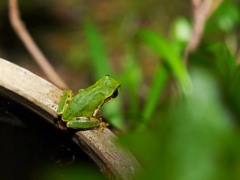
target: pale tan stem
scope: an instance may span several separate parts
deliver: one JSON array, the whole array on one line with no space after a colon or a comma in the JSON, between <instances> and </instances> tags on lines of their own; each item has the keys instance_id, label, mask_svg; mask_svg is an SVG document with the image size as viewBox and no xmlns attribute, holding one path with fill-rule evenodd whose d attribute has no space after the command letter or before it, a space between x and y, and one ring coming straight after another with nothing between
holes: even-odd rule
<instances>
[{"instance_id":1,"label":"pale tan stem","mask_svg":"<svg viewBox=\"0 0 240 180\"><path fill-rule=\"evenodd\" d=\"M202 38L203 31L207 20L218 6L224 1L222 0L191 0L192 4L193 16L193 28L191 37L185 49L184 56L184 63L187 64L187 60L189 53L194 51L196 49L200 42Z\"/></svg>"},{"instance_id":2,"label":"pale tan stem","mask_svg":"<svg viewBox=\"0 0 240 180\"><path fill-rule=\"evenodd\" d=\"M64 82L58 75L51 65L50 64L47 59L43 54L34 41L25 27L23 23L20 18L20 14L18 8L17 0L9 0L9 16L11 24L16 33L22 41L23 42L25 46L38 64L50 80L51 81L55 84L62 89L66 89L68 87L67 86Z\"/></svg>"}]
</instances>

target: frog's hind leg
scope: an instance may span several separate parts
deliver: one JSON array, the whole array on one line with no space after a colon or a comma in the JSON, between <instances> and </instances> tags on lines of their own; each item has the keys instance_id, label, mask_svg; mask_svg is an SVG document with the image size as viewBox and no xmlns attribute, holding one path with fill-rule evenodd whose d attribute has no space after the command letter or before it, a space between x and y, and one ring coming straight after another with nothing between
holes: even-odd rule
<instances>
[{"instance_id":1,"label":"frog's hind leg","mask_svg":"<svg viewBox=\"0 0 240 180\"><path fill-rule=\"evenodd\" d=\"M68 126L66 127L73 128L78 129L78 128L82 129L86 129L93 128L99 126L100 122L99 119L91 117L76 117L75 120L69 121L68 121L66 125Z\"/></svg>"},{"instance_id":2,"label":"frog's hind leg","mask_svg":"<svg viewBox=\"0 0 240 180\"><path fill-rule=\"evenodd\" d=\"M70 90L66 90L64 91L59 103L57 113L59 114L57 115L62 115L64 111L67 107L70 101L73 97L74 95L72 91Z\"/></svg>"}]
</instances>

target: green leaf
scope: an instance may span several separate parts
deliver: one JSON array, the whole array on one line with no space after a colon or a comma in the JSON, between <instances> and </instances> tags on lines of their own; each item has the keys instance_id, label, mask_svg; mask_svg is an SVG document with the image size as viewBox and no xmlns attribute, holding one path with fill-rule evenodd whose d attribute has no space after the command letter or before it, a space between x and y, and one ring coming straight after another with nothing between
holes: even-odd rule
<instances>
[{"instance_id":1,"label":"green leaf","mask_svg":"<svg viewBox=\"0 0 240 180\"><path fill-rule=\"evenodd\" d=\"M84 24L84 31L87 39L87 43L89 48L91 59L94 69L94 75L96 80L107 74L111 75L112 74L113 74L110 68L109 61L109 59L107 55L106 50L101 39L100 35L97 30L90 22Z\"/></svg>"},{"instance_id":2,"label":"green leaf","mask_svg":"<svg viewBox=\"0 0 240 180\"><path fill-rule=\"evenodd\" d=\"M189 180L194 179L206 179L204 180L218 179L224 172L218 170L225 164L221 164L225 161L222 157L222 153L229 148L229 145L233 146L234 139L232 135L233 129L230 118L221 100L219 92L217 88L217 81L209 75L208 72L200 69L194 69L191 74L192 76L194 91L185 98L182 102L172 109L169 115L171 133L169 145L169 154L175 157L176 172L180 178L179 179Z\"/></svg>"},{"instance_id":3,"label":"green leaf","mask_svg":"<svg viewBox=\"0 0 240 180\"><path fill-rule=\"evenodd\" d=\"M187 43L189 40L191 36L192 30L190 22L185 18L179 18L175 20L173 24L173 29L172 27L174 41L182 43Z\"/></svg>"},{"instance_id":4,"label":"green leaf","mask_svg":"<svg viewBox=\"0 0 240 180\"><path fill-rule=\"evenodd\" d=\"M208 52L213 54L214 56L214 64L215 65L217 70L224 75L227 75L231 73L236 67L236 60L230 52L226 45L227 44L221 43L213 43L209 45L208 45L206 49Z\"/></svg>"},{"instance_id":5,"label":"green leaf","mask_svg":"<svg viewBox=\"0 0 240 180\"><path fill-rule=\"evenodd\" d=\"M237 26L238 26L240 19L240 13L238 5L232 1L223 1L217 9L216 9L208 20L205 27L205 32L211 32L215 34L218 34L222 32L228 33L234 31Z\"/></svg>"},{"instance_id":6,"label":"green leaf","mask_svg":"<svg viewBox=\"0 0 240 180\"><path fill-rule=\"evenodd\" d=\"M239 133L235 133L236 125L232 123L232 119L221 99L220 92L218 91L217 82L208 72L201 69L194 69L191 74L194 89L177 103L174 103L162 117L158 116L154 117L155 125L151 130L143 133L131 133L121 137L120 141L129 147L144 165L145 173L141 179L163 179L170 180L174 179L179 180L189 180L236 179L240 178L238 169L239 165Z\"/></svg>"},{"instance_id":7,"label":"green leaf","mask_svg":"<svg viewBox=\"0 0 240 180\"><path fill-rule=\"evenodd\" d=\"M232 2L227 2L227 1L222 3L215 13L215 15L218 25L219 26L221 30L228 32L232 30L239 22L240 18L240 13L238 7L237 9L237 5Z\"/></svg>"},{"instance_id":8,"label":"green leaf","mask_svg":"<svg viewBox=\"0 0 240 180\"><path fill-rule=\"evenodd\" d=\"M183 92L186 93L191 92L192 88L191 80L190 79L187 70L184 65L180 55L172 44L167 41L161 36L158 34L151 31L149 31L145 30L140 33L140 35L145 42L160 56L166 63L171 69Z\"/></svg>"},{"instance_id":9,"label":"green leaf","mask_svg":"<svg viewBox=\"0 0 240 180\"><path fill-rule=\"evenodd\" d=\"M139 111L140 113L139 106L140 108L139 96L138 92L139 92L140 83L142 82L142 72L138 62L135 56L133 47L131 43L127 46L125 55L121 62L121 67L123 70L123 72L121 76L122 83L122 87L123 91L127 91L127 93L129 100L129 105L128 116L130 119L129 123L133 123L137 122L135 121L136 119L139 123Z\"/></svg>"},{"instance_id":10,"label":"green leaf","mask_svg":"<svg viewBox=\"0 0 240 180\"><path fill-rule=\"evenodd\" d=\"M142 131L145 130L146 126L149 122L151 117L156 109L159 99L159 98L162 93L164 87L169 77L169 73L168 72L164 66L160 66L154 79L150 88L150 90L146 100L142 115L143 120L141 124L139 125L138 130L138 131Z\"/></svg>"}]
</instances>

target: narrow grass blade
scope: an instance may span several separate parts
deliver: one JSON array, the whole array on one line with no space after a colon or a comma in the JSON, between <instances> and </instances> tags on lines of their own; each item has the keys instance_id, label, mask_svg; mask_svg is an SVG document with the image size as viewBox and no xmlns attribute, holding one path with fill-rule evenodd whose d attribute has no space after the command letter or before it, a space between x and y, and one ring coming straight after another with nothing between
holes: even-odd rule
<instances>
[{"instance_id":1,"label":"narrow grass blade","mask_svg":"<svg viewBox=\"0 0 240 180\"><path fill-rule=\"evenodd\" d=\"M140 33L140 35L147 45L148 45L168 64L171 69L181 88L184 93L187 93L192 91L192 84L186 68L183 63L181 56L176 50L174 46L158 34L154 32L145 30Z\"/></svg>"},{"instance_id":2,"label":"narrow grass blade","mask_svg":"<svg viewBox=\"0 0 240 180\"><path fill-rule=\"evenodd\" d=\"M108 57L106 51L106 50L101 39L100 35L95 27L90 23L85 23L84 28L88 46L89 48L91 59L94 69L94 73L95 77L96 80L107 74L111 75L112 73L111 69L110 68Z\"/></svg>"}]
</instances>

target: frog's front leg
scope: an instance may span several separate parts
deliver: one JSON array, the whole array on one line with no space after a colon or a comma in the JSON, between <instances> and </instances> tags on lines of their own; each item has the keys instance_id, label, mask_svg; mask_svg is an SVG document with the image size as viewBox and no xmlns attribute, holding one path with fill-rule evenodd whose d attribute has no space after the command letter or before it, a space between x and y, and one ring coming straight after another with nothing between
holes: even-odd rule
<instances>
[{"instance_id":1,"label":"frog's front leg","mask_svg":"<svg viewBox=\"0 0 240 180\"><path fill-rule=\"evenodd\" d=\"M77 128L75 129L79 128L84 129L93 128L99 126L101 121L99 119L92 117L77 117L73 119L74 120L68 121L66 122L66 126L70 128Z\"/></svg>"},{"instance_id":2,"label":"frog's front leg","mask_svg":"<svg viewBox=\"0 0 240 180\"><path fill-rule=\"evenodd\" d=\"M67 107L69 103L73 97L74 95L72 91L70 90L66 90L64 91L59 103L57 113L59 114L57 115L62 115L65 110Z\"/></svg>"},{"instance_id":3,"label":"frog's front leg","mask_svg":"<svg viewBox=\"0 0 240 180\"><path fill-rule=\"evenodd\" d=\"M93 114L93 118L94 116L95 118L100 110L100 107L96 108Z\"/></svg>"}]
</instances>

